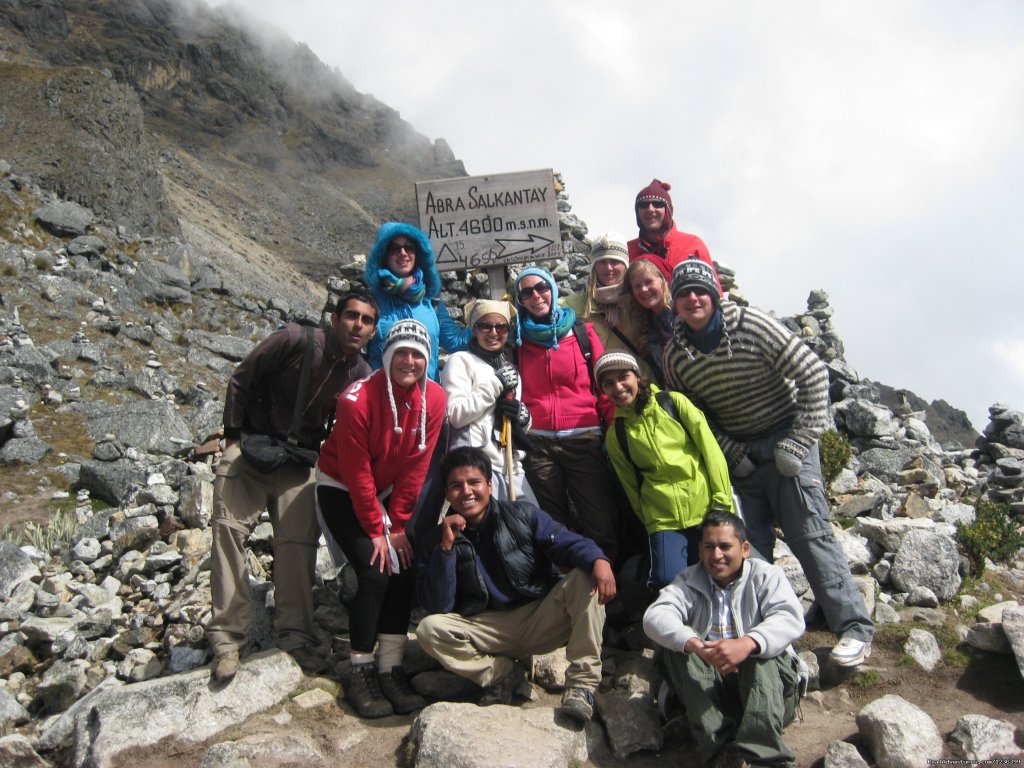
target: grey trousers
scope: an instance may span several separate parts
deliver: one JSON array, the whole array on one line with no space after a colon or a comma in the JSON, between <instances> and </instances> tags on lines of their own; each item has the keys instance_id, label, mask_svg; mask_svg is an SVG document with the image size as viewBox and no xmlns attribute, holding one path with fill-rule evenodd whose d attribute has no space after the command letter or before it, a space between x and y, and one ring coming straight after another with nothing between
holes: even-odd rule
<instances>
[{"instance_id":1,"label":"grey trousers","mask_svg":"<svg viewBox=\"0 0 1024 768\"><path fill-rule=\"evenodd\" d=\"M775 541L774 525L781 527L787 544L800 563L831 631L839 636L870 642L875 630L861 596L853 582L847 560L830 524L830 513L824 492L817 445L812 446L797 477L791 478L779 474L774 461L775 444L786 434L781 432L748 442L748 455L757 467L752 474L743 478L733 478L733 485L739 495L751 545L770 561Z\"/></svg>"}]
</instances>

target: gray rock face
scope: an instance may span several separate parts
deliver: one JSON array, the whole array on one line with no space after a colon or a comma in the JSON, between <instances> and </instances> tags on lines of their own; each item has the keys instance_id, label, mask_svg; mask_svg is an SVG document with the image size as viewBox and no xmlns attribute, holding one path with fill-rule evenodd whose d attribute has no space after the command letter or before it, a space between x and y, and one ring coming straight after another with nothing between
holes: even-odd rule
<instances>
[{"instance_id":1,"label":"gray rock face","mask_svg":"<svg viewBox=\"0 0 1024 768\"><path fill-rule=\"evenodd\" d=\"M55 234L63 236L75 236L84 235L95 218L90 210L74 202L66 201L49 204L34 212L34 216L38 222Z\"/></svg>"},{"instance_id":2,"label":"gray rock face","mask_svg":"<svg viewBox=\"0 0 1024 768\"><path fill-rule=\"evenodd\" d=\"M1024 676L1024 606L1005 610L1002 621L1004 633L1014 653L1020 673Z\"/></svg>"},{"instance_id":3,"label":"gray rock face","mask_svg":"<svg viewBox=\"0 0 1024 768\"><path fill-rule=\"evenodd\" d=\"M596 703L614 756L618 759L623 759L636 752L643 750L659 751L663 745L664 737L659 722L658 711L651 694L617 689L598 694Z\"/></svg>"},{"instance_id":4,"label":"gray rock face","mask_svg":"<svg viewBox=\"0 0 1024 768\"><path fill-rule=\"evenodd\" d=\"M985 623L975 623L968 629L965 639L967 643L973 647L992 653L1010 654L1013 650L1001 624Z\"/></svg>"},{"instance_id":5,"label":"gray rock face","mask_svg":"<svg viewBox=\"0 0 1024 768\"><path fill-rule=\"evenodd\" d=\"M902 446L892 449L875 447L858 453L858 458L864 468L873 475L886 482L895 482L905 464L911 459L920 454L920 449L907 446Z\"/></svg>"},{"instance_id":6,"label":"gray rock face","mask_svg":"<svg viewBox=\"0 0 1024 768\"><path fill-rule=\"evenodd\" d=\"M40 757L32 747L28 739L24 735L16 734L0 738L0 764L6 768L49 768L49 764Z\"/></svg>"},{"instance_id":7,"label":"gray rock face","mask_svg":"<svg viewBox=\"0 0 1024 768\"><path fill-rule=\"evenodd\" d=\"M891 572L892 583L901 591L910 592L914 587L921 586L929 588L943 602L950 600L956 593L961 583L959 572L959 554L955 541L948 536L935 532L914 529L905 536L896 555Z\"/></svg>"},{"instance_id":8,"label":"gray rock face","mask_svg":"<svg viewBox=\"0 0 1024 768\"><path fill-rule=\"evenodd\" d=\"M7 441L0 450L0 466L31 466L39 462L45 455L54 449L40 439L33 437L18 438Z\"/></svg>"},{"instance_id":9,"label":"gray rock face","mask_svg":"<svg viewBox=\"0 0 1024 768\"><path fill-rule=\"evenodd\" d=\"M924 711L896 695L889 694L875 700L863 708L856 717L857 726L879 768L919 768L942 753L943 741L934 722Z\"/></svg>"},{"instance_id":10,"label":"gray rock face","mask_svg":"<svg viewBox=\"0 0 1024 768\"><path fill-rule=\"evenodd\" d=\"M952 749L959 757L972 761L987 761L999 757L1019 757L1024 753L1015 743L1015 727L1009 722L978 715L966 715L958 719L955 727L949 738Z\"/></svg>"},{"instance_id":11,"label":"gray rock face","mask_svg":"<svg viewBox=\"0 0 1024 768\"><path fill-rule=\"evenodd\" d=\"M0 541L0 599L7 599L19 584L25 581L40 577L40 572L29 556L13 543L5 541Z\"/></svg>"},{"instance_id":12,"label":"gray rock face","mask_svg":"<svg viewBox=\"0 0 1024 768\"><path fill-rule=\"evenodd\" d=\"M155 261L147 261L141 265L135 277L135 287L144 299L163 304L190 304L192 300L189 278L180 269L171 265Z\"/></svg>"},{"instance_id":13,"label":"gray rock face","mask_svg":"<svg viewBox=\"0 0 1024 768\"><path fill-rule=\"evenodd\" d=\"M87 710L78 717L75 724L73 767L78 768L111 768L117 755L127 750L149 745L171 735L186 742L196 743L243 722L250 716L276 704L289 695L303 679L301 670L289 654L279 651L272 651L252 656L243 661L234 679L226 685L211 685L210 671L206 669L134 684L111 690L93 700ZM138 712L147 712L145 719L137 717Z\"/></svg>"},{"instance_id":14,"label":"gray rock face","mask_svg":"<svg viewBox=\"0 0 1024 768\"><path fill-rule=\"evenodd\" d=\"M30 718L29 712L25 708L15 697L4 688L0 687L0 724L7 724L20 725L26 723ZM3 765L2 760L0 760L0 765Z\"/></svg>"},{"instance_id":15,"label":"gray rock face","mask_svg":"<svg viewBox=\"0 0 1024 768\"><path fill-rule=\"evenodd\" d=\"M112 434L123 444L147 452L173 455L192 444L192 433L170 402L163 400L156 401L138 400L114 406L101 403L97 403L87 409L87 429L91 437L98 441L107 434Z\"/></svg>"},{"instance_id":16,"label":"gray rock face","mask_svg":"<svg viewBox=\"0 0 1024 768\"><path fill-rule=\"evenodd\" d=\"M910 635L904 645L904 652L908 655L920 666L929 672L933 671L941 662L942 658L940 649L936 639L930 632L916 628L911 630Z\"/></svg>"},{"instance_id":17,"label":"gray rock face","mask_svg":"<svg viewBox=\"0 0 1024 768\"><path fill-rule=\"evenodd\" d=\"M241 768L245 766L270 765L300 765L312 768L330 764L311 739L295 734L263 734L241 738L236 741L224 742L211 746L199 768Z\"/></svg>"},{"instance_id":18,"label":"gray rock face","mask_svg":"<svg viewBox=\"0 0 1024 768\"><path fill-rule=\"evenodd\" d=\"M555 722L554 710L546 708L524 709L499 705L482 708L472 704L436 703L422 710L413 723L410 733L414 768L492 768L499 765L505 768L567 768L571 765L585 762L588 758L585 732L568 729Z\"/></svg>"},{"instance_id":19,"label":"gray rock face","mask_svg":"<svg viewBox=\"0 0 1024 768\"><path fill-rule=\"evenodd\" d=\"M843 741L832 741L826 749L824 760L824 768L868 768L868 764L854 745Z\"/></svg>"},{"instance_id":20,"label":"gray rock face","mask_svg":"<svg viewBox=\"0 0 1024 768\"><path fill-rule=\"evenodd\" d=\"M843 401L841 405L845 407L840 411L844 419L846 428L856 436L865 437L885 437L892 436L896 427L896 422L891 411L883 406L864 399L855 399L851 401Z\"/></svg>"}]
</instances>

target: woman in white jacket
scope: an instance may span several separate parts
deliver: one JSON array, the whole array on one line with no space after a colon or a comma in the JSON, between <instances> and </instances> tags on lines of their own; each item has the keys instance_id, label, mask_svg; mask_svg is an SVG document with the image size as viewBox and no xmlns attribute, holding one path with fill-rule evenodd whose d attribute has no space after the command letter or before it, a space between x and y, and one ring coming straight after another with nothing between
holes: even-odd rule
<instances>
[{"instance_id":1,"label":"woman in white jacket","mask_svg":"<svg viewBox=\"0 0 1024 768\"><path fill-rule=\"evenodd\" d=\"M526 442L525 434L531 424L528 409L521 402L521 385L518 372L512 362L514 353L507 343L512 313L510 304L504 301L480 300L467 305L466 314L472 333L468 351L458 352L450 356L441 374L441 382L448 396L447 413L451 428L450 447L473 446L483 449L492 463L493 497L502 500L510 500L507 450L501 443L503 419L509 417L512 435L507 436L513 443L511 475L514 481L515 499L536 500L526 480L522 467L523 447Z\"/></svg>"}]
</instances>

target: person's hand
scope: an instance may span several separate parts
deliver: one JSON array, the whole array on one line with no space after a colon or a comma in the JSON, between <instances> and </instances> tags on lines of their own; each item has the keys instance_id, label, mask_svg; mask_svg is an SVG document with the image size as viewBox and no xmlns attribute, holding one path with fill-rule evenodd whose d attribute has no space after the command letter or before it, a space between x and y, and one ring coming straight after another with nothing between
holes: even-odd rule
<instances>
[{"instance_id":1,"label":"person's hand","mask_svg":"<svg viewBox=\"0 0 1024 768\"><path fill-rule=\"evenodd\" d=\"M450 552L458 535L465 529L467 522L460 514L452 514L445 517L442 521L442 536L440 544L443 551Z\"/></svg>"},{"instance_id":2,"label":"person's hand","mask_svg":"<svg viewBox=\"0 0 1024 768\"><path fill-rule=\"evenodd\" d=\"M748 636L735 639L727 639L707 641L703 643L703 648L698 651L698 655L724 675L736 672L739 665L749 657L757 648L755 641Z\"/></svg>"},{"instance_id":3,"label":"person's hand","mask_svg":"<svg viewBox=\"0 0 1024 768\"><path fill-rule=\"evenodd\" d=\"M397 553L401 567L404 569L410 568L413 560L413 548L409 540L405 531L391 534L391 545Z\"/></svg>"},{"instance_id":4,"label":"person's hand","mask_svg":"<svg viewBox=\"0 0 1024 768\"><path fill-rule=\"evenodd\" d=\"M783 477L795 477L799 475L801 469L802 463L801 459L778 444L774 451L774 457L777 470Z\"/></svg>"},{"instance_id":5,"label":"person's hand","mask_svg":"<svg viewBox=\"0 0 1024 768\"><path fill-rule=\"evenodd\" d=\"M501 396L503 397L508 393L515 393L520 381L520 377L516 368L511 363L507 363L495 370L495 374L502 386L502 391Z\"/></svg>"},{"instance_id":6,"label":"person's hand","mask_svg":"<svg viewBox=\"0 0 1024 768\"><path fill-rule=\"evenodd\" d=\"M383 534L379 536L371 537L371 542L373 546L373 551L371 555L370 562L371 567L378 562L379 572L383 573L386 571L390 576L392 573L391 560L388 546L387 539Z\"/></svg>"},{"instance_id":7,"label":"person's hand","mask_svg":"<svg viewBox=\"0 0 1024 768\"><path fill-rule=\"evenodd\" d=\"M737 466L733 469L731 473L734 478L744 478L749 476L755 471L756 467L749 457L750 456L744 456Z\"/></svg>"},{"instance_id":8,"label":"person's hand","mask_svg":"<svg viewBox=\"0 0 1024 768\"><path fill-rule=\"evenodd\" d=\"M495 407L495 411L499 416L508 418L514 424L524 429L530 422L530 415L529 410L525 404L520 401L515 399L506 398L498 400Z\"/></svg>"},{"instance_id":9,"label":"person's hand","mask_svg":"<svg viewBox=\"0 0 1024 768\"><path fill-rule=\"evenodd\" d=\"M616 584L614 574L611 568L609 561L602 559L597 559L592 566L592 587L590 591L590 595L598 594L598 604L604 605L611 601L616 596Z\"/></svg>"}]
</instances>

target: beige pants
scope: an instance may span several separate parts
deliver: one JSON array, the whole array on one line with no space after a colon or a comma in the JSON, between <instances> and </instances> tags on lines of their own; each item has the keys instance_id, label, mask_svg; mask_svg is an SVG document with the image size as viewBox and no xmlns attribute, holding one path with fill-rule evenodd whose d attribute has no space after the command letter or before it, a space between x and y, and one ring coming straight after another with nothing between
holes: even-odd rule
<instances>
[{"instance_id":1,"label":"beige pants","mask_svg":"<svg viewBox=\"0 0 1024 768\"><path fill-rule=\"evenodd\" d=\"M509 610L488 611L467 617L454 613L429 615L418 624L417 639L426 652L438 660L446 669L487 687L512 672L512 659L547 653L565 645L569 666L566 673L566 686L596 690L601 678L601 648L605 609L598 603L597 594L591 595L591 575L575 568L543 598Z\"/></svg>"},{"instance_id":2,"label":"beige pants","mask_svg":"<svg viewBox=\"0 0 1024 768\"><path fill-rule=\"evenodd\" d=\"M320 531L315 512L314 470L296 465L285 465L268 474L260 473L244 459L238 445L226 449L216 471L212 552L212 617L205 629L214 654L232 650L241 651L245 644L251 619L251 597L245 559L245 541L264 509L269 510L274 530L274 556L273 575L278 645L285 650L294 650L307 643L315 643L312 591L317 547Z\"/></svg>"}]
</instances>

